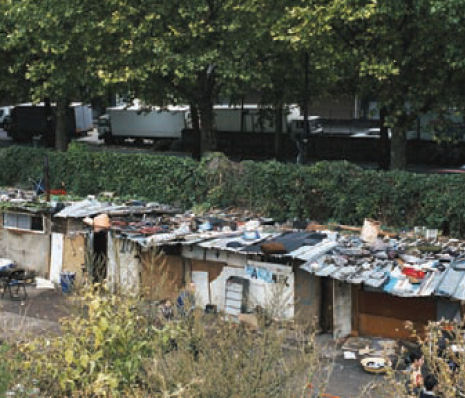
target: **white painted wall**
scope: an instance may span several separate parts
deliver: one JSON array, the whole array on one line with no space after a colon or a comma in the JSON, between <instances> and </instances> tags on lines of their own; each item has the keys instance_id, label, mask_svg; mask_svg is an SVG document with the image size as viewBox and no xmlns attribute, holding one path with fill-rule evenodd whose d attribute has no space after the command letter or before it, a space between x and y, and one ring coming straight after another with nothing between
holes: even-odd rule
<instances>
[{"instance_id":1,"label":"white painted wall","mask_svg":"<svg viewBox=\"0 0 465 398\"><path fill-rule=\"evenodd\" d=\"M140 273L141 267L139 258L135 256L138 254L136 244L129 242L123 246L123 241L114 237L111 233L108 234L107 259L107 279L111 291L119 291L126 294L136 294L140 293Z\"/></svg>"},{"instance_id":2,"label":"white painted wall","mask_svg":"<svg viewBox=\"0 0 465 398\"><path fill-rule=\"evenodd\" d=\"M195 285L195 292L196 306L203 308L208 304L210 304L210 298L209 273L202 271L192 271L192 281Z\"/></svg>"},{"instance_id":3,"label":"white painted wall","mask_svg":"<svg viewBox=\"0 0 465 398\"><path fill-rule=\"evenodd\" d=\"M229 278L234 276L243 278L249 280L249 307L253 308L258 305L269 310L273 309L272 314L278 318L289 319L293 318L294 314L294 274L290 267L285 267L273 264L249 261L249 264L266 268L279 275L287 277L286 286L278 283L270 283L257 279L252 279L246 272L244 267L224 267L219 277L210 283L211 299L212 304L217 305L219 311L224 311L225 302L226 284Z\"/></svg>"}]
</instances>

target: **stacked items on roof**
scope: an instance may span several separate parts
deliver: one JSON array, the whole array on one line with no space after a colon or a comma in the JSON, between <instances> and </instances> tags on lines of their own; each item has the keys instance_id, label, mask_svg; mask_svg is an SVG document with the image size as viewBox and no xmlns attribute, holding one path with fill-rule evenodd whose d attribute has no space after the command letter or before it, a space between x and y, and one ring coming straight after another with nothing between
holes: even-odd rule
<instances>
[{"instance_id":1,"label":"stacked items on roof","mask_svg":"<svg viewBox=\"0 0 465 398\"><path fill-rule=\"evenodd\" d=\"M22 210L34 213L43 212L48 210L52 208L52 206L46 202L40 199L37 194L33 191L10 188L6 189L0 189L0 208L12 210Z\"/></svg>"},{"instance_id":2,"label":"stacked items on roof","mask_svg":"<svg viewBox=\"0 0 465 398\"><path fill-rule=\"evenodd\" d=\"M321 277L327 277L353 284L362 284L367 287L383 291L393 295L405 297L438 295L461 300L465 300L465 243L452 239L445 239L433 242L406 236L395 239L390 238L378 239L371 243L367 243L357 236L343 236L338 237L338 246L324 254L305 263L301 268Z\"/></svg>"}]
</instances>

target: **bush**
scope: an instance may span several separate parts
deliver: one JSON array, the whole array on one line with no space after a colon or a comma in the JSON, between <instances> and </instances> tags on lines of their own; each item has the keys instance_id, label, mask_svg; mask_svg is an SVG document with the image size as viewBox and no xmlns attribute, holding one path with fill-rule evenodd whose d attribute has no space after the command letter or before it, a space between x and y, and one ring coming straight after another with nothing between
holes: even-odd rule
<instances>
[{"instance_id":1,"label":"bush","mask_svg":"<svg viewBox=\"0 0 465 398\"><path fill-rule=\"evenodd\" d=\"M389 172L366 170L344 161L320 162L310 166L299 166L271 161L263 162L245 161L239 164L230 162L222 155L214 154L199 163L187 158L144 154L125 154L110 152L91 152L75 142L68 152L64 153L24 147L12 147L0 149L0 185L30 186L29 178L37 178L42 175L44 155L49 155L52 187L60 187L62 181L71 194L83 196L109 190L124 198L133 197L183 206L203 208L232 206L246 208L281 221L294 218L316 220L324 223L329 219L346 224L361 224L366 216L375 218L390 226L408 229L418 224L443 229L445 233L457 236L465 236L465 198L462 194L465 187L465 178L461 175L429 175L395 171Z\"/></svg>"},{"instance_id":2,"label":"bush","mask_svg":"<svg viewBox=\"0 0 465 398\"><path fill-rule=\"evenodd\" d=\"M174 320L167 320L151 310L153 306L135 298L114 295L94 287L88 287L84 291L75 316L62 322L62 335L55 337L43 337L17 347L19 354L10 356L10 366L12 370L12 385L20 384L25 396L34 389L40 389L40 396L55 397L161 397L211 398L232 397L261 398L302 397L308 382L319 383L315 376L320 366L317 353L311 335L306 342L295 328L291 330L275 325L256 331L250 331L239 325L225 322L213 314L206 315L196 310L186 317L176 316ZM290 349L285 338L290 332L294 340Z\"/></svg>"},{"instance_id":3,"label":"bush","mask_svg":"<svg viewBox=\"0 0 465 398\"><path fill-rule=\"evenodd\" d=\"M4 397L11 379L10 370L6 362L2 361L0 364L0 397ZM0 355L3 359L6 356L9 349L9 347L0 343Z\"/></svg>"},{"instance_id":4,"label":"bush","mask_svg":"<svg viewBox=\"0 0 465 398\"><path fill-rule=\"evenodd\" d=\"M49 338L40 338L18 346L20 355L13 359L11 367L14 371L15 382L20 383L26 392L37 386L47 396L61 397L72 396L92 397L105 396L111 397L126 396L135 396L134 391L140 388L143 376L142 367L144 359L152 356L156 343L153 331L147 320L135 308L137 303L135 299L107 294L96 289L90 288L84 293L78 309L77 316L62 320L62 336Z\"/></svg>"},{"instance_id":5,"label":"bush","mask_svg":"<svg viewBox=\"0 0 465 398\"><path fill-rule=\"evenodd\" d=\"M422 373L425 382L427 377L435 379L437 383L436 388L436 395L445 398L459 398L465 396L465 359L463 355L463 348L465 343L463 331L464 325L446 321L430 322L423 339L412 330L412 337L416 337L416 342L410 342L408 350L405 346L402 355L394 362L395 366L389 370L383 380L375 380L363 391L363 396L371 398L409 398L414 396L410 382L408 366L410 352L422 353L424 357L424 364L422 368ZM412 325L407 323L405 327L410 329Z\"/></svg>"}]
</instances>

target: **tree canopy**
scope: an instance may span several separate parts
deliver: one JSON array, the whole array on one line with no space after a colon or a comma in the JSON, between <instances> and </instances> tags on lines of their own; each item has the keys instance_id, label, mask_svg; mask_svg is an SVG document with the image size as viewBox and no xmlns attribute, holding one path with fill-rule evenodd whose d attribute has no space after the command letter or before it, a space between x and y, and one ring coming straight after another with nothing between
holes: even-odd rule
<instances>
[{"instance_id":1,"label":"tree canopy","mask_svg":"<svg viewBox=\"0 0 465 398\"><path fill-rule=\"evenodd\" d=\"M238 0L162 0L155 2L147 0L70 1L48 0L0 0L0 52L0 68L8 77L0 81L0 90L37 101L50 98L63 108L70 100L82 100L105 95L107 90L127 91L153 105L186 103L191 106L194 128L200 132L202 153L216 149L213 105L220 99L238 100L251 92L259 95L261 102L279 108L283 104L330 92L339 94L352 93L375 98L393 132L391 150L392 168L405 167L406 131L419 114L429 111L444 112L453 107L463 107L465 95L459 88L464 79L465 59L464 29L465 11L460 0L396 0L385 2L370 0ZM304 54L308 57L309 87L304 87ZM57 148L66 149L66 142L57 128Z\"/></svg>"},{"instance_id":2,"label":"tree canopy","mask_svg":"<svg viewBox=\"0 0 465 398\"><path fill-rule=\"evenodd\" d=\"M317 36L321 39L328 36L334 38L328 43L335 43L334 51L338 52L341 59L349 63L358 76L357 89L362 95L370 94L375 97L387 116L386 123L392 127L391 168L404 168L406 163L406 131L419 115L427 111L443 112L453 105L463 103L463 94L455 89L454 81L463 79L463 62L464 58L462 34L463 28L459 22L465 20L463 2L450 0L397 0L386 2L377 2L373 0L334 0L332 1L313 1L304 6L296 6L289 12L294 25L290 32L291 41L300 43L304 46L309 46L308 38Z\"/></svg>"}]
</instances>

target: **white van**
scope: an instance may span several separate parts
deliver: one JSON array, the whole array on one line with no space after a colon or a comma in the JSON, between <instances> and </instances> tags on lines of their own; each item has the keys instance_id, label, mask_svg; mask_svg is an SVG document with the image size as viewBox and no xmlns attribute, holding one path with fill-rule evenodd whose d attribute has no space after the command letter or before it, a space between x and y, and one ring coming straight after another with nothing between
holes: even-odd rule
<instances>
[{"instance_id":1,"label":"white van","mask_svg":"<svg viewBox=\"0 0 465 398\"><path fill-rule=\"evenodd\" d=\"M0 107L0 128L3 128L4 126L5 119L10 115L10 112L13 107L11 106L2 106L4 107Z\"/></svg>"}]
</instances>

